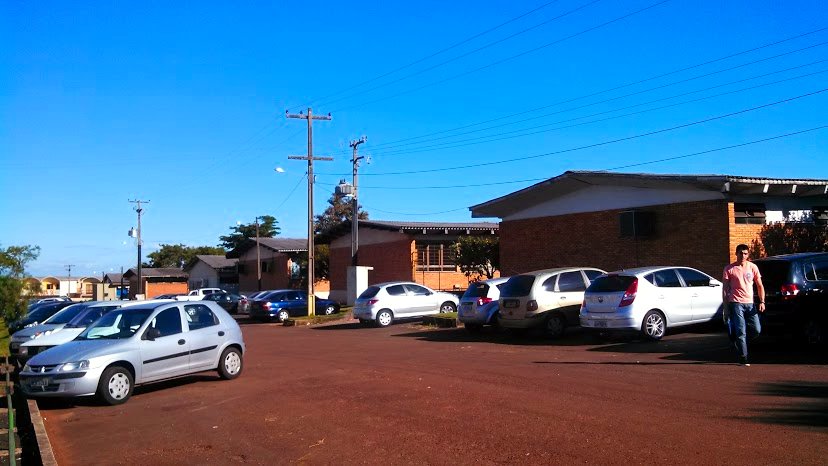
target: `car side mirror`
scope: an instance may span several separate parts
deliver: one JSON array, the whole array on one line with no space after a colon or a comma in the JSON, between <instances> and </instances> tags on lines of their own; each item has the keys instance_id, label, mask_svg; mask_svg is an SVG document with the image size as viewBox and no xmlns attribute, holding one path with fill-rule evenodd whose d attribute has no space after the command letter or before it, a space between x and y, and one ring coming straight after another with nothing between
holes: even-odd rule
<instances>
[{"instance_id":1,"label":"car side mirror","mask_svg":"<svg viewBox=\"0 0 828 466\"><path fill-rule=\"evenodd\" d=\"M161 336L161 331L156 328L150 328L145 332L144 339L146 340L153 341Z\"/></svg>"}]
</instances>

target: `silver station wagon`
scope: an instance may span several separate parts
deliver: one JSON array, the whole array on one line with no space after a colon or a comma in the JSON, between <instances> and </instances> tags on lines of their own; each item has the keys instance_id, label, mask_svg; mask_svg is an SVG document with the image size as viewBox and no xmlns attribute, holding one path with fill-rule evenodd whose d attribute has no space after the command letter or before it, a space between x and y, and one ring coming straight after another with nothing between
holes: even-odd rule
<instances>
[{"instance_id":1,"label":"silver station wagon","mask_svg":"<svg viewBox=\"0 0 828 466\"><path fill-rule=\"evenodd\" d=\"M96 395L105 403L114 405L126 402L137 385L208 370L216 370L223 379L235 379L242 372L245 347L239 326L227 312L215 303L207 301L150 303L111 311L93 323L74 340L47 350L31 358L20 373L20 386L27 396L67 397Z\"/></svg>"}]
</instances>

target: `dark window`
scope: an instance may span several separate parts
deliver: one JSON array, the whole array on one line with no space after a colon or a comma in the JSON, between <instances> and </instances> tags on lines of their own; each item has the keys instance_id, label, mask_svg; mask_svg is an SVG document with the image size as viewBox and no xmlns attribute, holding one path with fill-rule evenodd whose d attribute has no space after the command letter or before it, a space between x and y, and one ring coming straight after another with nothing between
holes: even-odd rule
<instances>
[{"instance_id":1,"label":"dark window","mask_svg":"<svg viewBox=\"0 0 828 466\"><path fill-rule=\"evenodd\" d=\"M735 217L734 222L737 224L765 224L765 205L760 203L734 203L734 213Z\"/></svg>"},{"instance_id":2,"label":"dark window","mask_svg":"<svg viewBox=\"0 0 828 466\"><path fill-rule=\"evenodd\" d=\"M386 290L389 295L392 296L402 296L406 295L406 293L405 288L401 285L392 285L394 286L389 286Z\"/></svg>"},{"instance_id":3,"label":"dark window","mask_svg":"<svg viewBox=\"0 0 828 466\"><path fill-rule=\"evenodd\" d=\"M607 275L595 279L587 289L588 292L610 293L615 292L625 292L633 281L637 280L635 276L617 275Z\"/></svg>"},{"instance_id":4,"label":"dark window","mask_svg":"<svg viewBox=\"0 0 828 466\"><path fill-rule=\"evenodd\" d=\"M552 275L554 276L550 277L543 282L542 286L545 291L555 292L555 286L557 279L558 275Z\"/></svg>"},{"instance_id":5,"label":"dark window","mask_svg":"<svg viewBox=\"0 0 828 466\"><path fill-rule=\"evenodd\" d=\"M792 263L784 260L758 260L755 263L759 269L762 279L764 285L766 290L778 290L784 284L791 283L792 277Z\"/></svg>"},{"instance_id":6,"label":"dark window","mask_svg":"<svg viewBox=\"0 0 828 466\"><path fill-rule=\"evenodd\" d=\"M185 305L184 307L189 329L194 330L216 325L218 324L218 320L208 306L200 304L194 304L190 305Z\"/></svg>"},{"instance_id":7,"label":"dark window","mask_svg":"<svg viewBox=\"0 0 828 466\"><path fill-rule=\"evenodd\" d=\"M405 286L411 294L418 296L426 296L430 294L431 294L429 290L428 289L418 285L406 284Z\"/></svg>"},{"instance_id":8,"label":"dark window","mask_svg":"<svg viewBox=\"0 0 828 466\"><path fill-rule=\"evenodd\" d=\"M710 285L710 277L702 273L695 270L687 269L678 269L678 271L687 286L694 287L705 287Z\"/></svg>"},{"instance_id":9,"label":"dark window","mask_svg":"<svg viewBox=\"0 0 828 466\"><path fill-rule=\"evenodd\" d=\"M563 292L571 292L584 291L586 288L583 277L579 270L575 272L565 272L560 275L558 281L558 291Z\"/></svg>"},{"instance_id":10,"label":"dark window","mask_svg":"<svg viewBox=\"0 0 828 466\"><path fill-rule=\"evenodd\" d=\"M531 275L519 275L509 278L501 291L501 297L519 297L528 295L535 281L535 276Z\"/></svg>"},{"instance_id":11,"label":"dark window","mask_svg":"<svg viewBox=\"0 0 828 466\"><path fill-rule=\"evenodd\" d=\"M812 214L813 220L815 224L823 226L828 225L828 206L814 206L812 209Z\"/></svg>"},{"instance_id":12,"label":"dark window","mask_svg":"<svg viewBox=\"0 0 828 466\"><path fill-rule=\"evenodd\" d=\"M367 288L359 295L358 299L368 299L372 298L376 296L380 289L380 288L375 286L371 286Z\"/></svg>"},{"instance_id":13,"label":"dark window","mask_svg":"<svg viewBox=\"0 0 828 466\"><path fill-rule=\"evenodd\" d=\"M584 270L585 275L586 274L587 278L590 282L594 281L597 277L603 274L602 272L595 270Z\"/></svg>"},{"instance_id":14,"label":"dark window","mask_svg":"<svg viewBox=\"0 0 828 466\"><path fill-rule=\"evenodd\" d=\"M680 287L682 286L678 276L676 274L675 270L671 269L659 271L653 273L654 284L659 287Z\"/></svg>"},{"instance_id":15,"label":"dark window","mask_svg":"<svg viewBox=\"0 0 828 466\"><path fill-rule=\"evenodd\" d=\"M456 271L454 250L451 246L451 243L417 243L416 247L417 253L417 262L416 266L418 271Z\"/></svg>"},{"instance_id":16,"label":"dark window","mask_svg":"<svg viewBox=\"0 0 828 466\"><path fill-rule=\"evenodd\" d=\"M263 273L267 273L272 272L273 268L273 264L272 261L261 261L261 272Z\"/></svg>"},{"instance_id":17,"label":"dark window","mask_svg":"<svg viewBox=\"0 0 828 466\"><path fill-rule=\"evenodd\" d=\"M626 211L619 214L620 230L620 237L650 237L654 235L655 231L655 212L630 211Z\"/></svg>"},{"instance_id":18,"label":"dark window","mask_svg":"<svg viewBox=\"0 0 828 466\"><path fill-rule=\"evenodd\" d=\"M476 282L469 285L469 286L463 295L463 298L473 298L486 297L489 289L489 285L485 283L481 282Z\"/></svg>"},{"instance_id":19,"label":"dark window","mask_svg":"<svg viewBox=\"0 0 828 466\"><path fill-rule=\"evenodd\" d=\"M283 300L286 301L299 300L303 299L302 298L298 292L287 292L289 293L285 293Z\"/></svg>"},{"instance_id":20,"label":"dark window","mask_svg":"<svg viewBox=\"0 0 828 466\"><path fill-rule=\"evenodd\" d=\"M806 280L813 281L821 281L828 280L828 261L817 261L819 262L807 263L805 265L805 276Z\"/></svg>"},{"instance_id":21,"label":"dark window","mask_svg":"<svg viewBox=\"0 0 828 466\"><path fill-rule=\"evenodd\" d=\"M178 334L182 332L181 320L179 310L177 307L173 307L160 312L153 320L149 327L159 330L161 337Z\"/></svg>"}]
</instances>

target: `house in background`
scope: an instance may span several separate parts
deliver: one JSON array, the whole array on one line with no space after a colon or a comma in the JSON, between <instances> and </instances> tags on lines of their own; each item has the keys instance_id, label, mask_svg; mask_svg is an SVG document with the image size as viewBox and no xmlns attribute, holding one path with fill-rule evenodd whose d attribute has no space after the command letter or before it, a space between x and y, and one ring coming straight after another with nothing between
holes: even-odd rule
<instances>
[{"instance_id":1,"label":"house in background","mask_svg":"<svg viewBox=\"0 0 828 466\"><path fill-rule=\"evenodd\" d=\"M500 217L501 272L506 275L559 266L594 266L610 271L646 265L683 265L697 268L717 278L724 266L734 260L735 246L741 243L749 244L756 239L765 224L794 218L800 221L825 222L828 217L828 180L800 179L756 178L721 175L686 175L632 174L584 171L568 171L561 175L507 195L470 207L473 218Z\"/></svg>"},{"instance_id":2,"label":"house in background","mask_svg":"<svg viewBox=\"0 0 828 466\"><path fill-rule=\"evenodd\" d=\"M248 238L239 246L226 255L231 259L238 258L239 284L239 293L248 294L261 290L297 288L301 285L304 272L299 269L299 264L303 258L307 258L307 239L287 238L259 238L257 243L256 238ZM329 286L327 280L321 280L315 284L316 295L320 297L327 297ZM261 270L261 285L259 286L258 274ZM257 267L257 260L260 268Z\"/></svg>"},{"instance_id":3,"label":"house in background","mask_svg":"<svg viewBox=\"0 0 828 466\"><path fill-rule=\"evenodd\" d=\"M141 281L143 282L142 293L145 299L149 299L162 294L171 294L175 293L186 294L188 291L188 274L182 270L177 268L148 268L142 267ZM124 279L129 281L129 299L136 299L138 284L137 270L132 268L123 274Z\"/></svg>"},{"instance_id":4,"label":"house in background","mask_svg":"<svg viewBox=\"0 0 828 466\"><path fill-rule=\"evenodd\" d=\"M97 297L94 299L112 300L127 299L129 295L129 280L125 278L122 273L108 273L104 275L102 287L102 298Z\"/></svg>"},{"instance_id":5,"label":"house in background","mask_svg":"<svg viewBox=\"0 0 828 466\"><path fill-rule=\"evenodd\" d=\"M469 280L455 263L451 246L459 237L469 235L498 236L498 224L488 222L466 223L448 223L360 220L358 235L359 244L357 265L373 267L368 276L368 284L400 280L413 281L438 290L451 290L466 289ZM351 231L344 235L336 238L330 244L330 299L347 303L347 271L351 263Z\"/></svg>"},{"instance_id":6,"label":"house in background","mask_svg":"<svg viewBox=\"0 0 828 466\"><path fill-rule=\"evenodd\" d=\"M192 289L212 287L213 288L220 288L226 291L235 293L239 293L239 283L238 258L227 258L222 255L197 255L194 261L187 265L183 270L189 274L189 288Z\"/></svg>"},{"instance_id":7,"label":"house in background","mask_svg":"<svg viewBox=\"0 0 828 466\"><path fill-rule=\"evenodd\" d=\"M46 276L44 277L28 277L26 280L30 288L39 295L56 296L66 296L73 299L80 300L85 300L94 299L96 288L102 281L96 277L80 276L76 277L68 276Z\"/></svg>"}]
</instances>

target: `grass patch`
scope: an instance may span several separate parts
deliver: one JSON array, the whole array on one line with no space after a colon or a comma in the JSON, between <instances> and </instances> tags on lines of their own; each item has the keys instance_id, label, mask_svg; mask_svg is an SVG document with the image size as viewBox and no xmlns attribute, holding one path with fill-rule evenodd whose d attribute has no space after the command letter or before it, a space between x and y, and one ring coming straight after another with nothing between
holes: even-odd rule
<instances>
[{"instance_id":1,"label":"grass patch","mask_svg":"<svg viewBox=\"0 0 828 466\"><path fill-rule=\"evenodd\" d=\"M459 316L457 312L451 312L449 313L440 313L433 316L433 317L438 318L451 318L455 319Z\"/></svg>"},{"instance_id":2,"label":"grass patch","mask_svg":"<svg viewBox=\"0 0 828 466\"><path fill-rule=\"evenodd\" d=\"M351 310L351 307L342 307L339 312L331 315L318 315L313 317L307 316L301 316L292 318L296 323L298 325L304 325L325 323L333 321L340 320L345 317L347 313Z\"/></svg>"}]
</instances>

